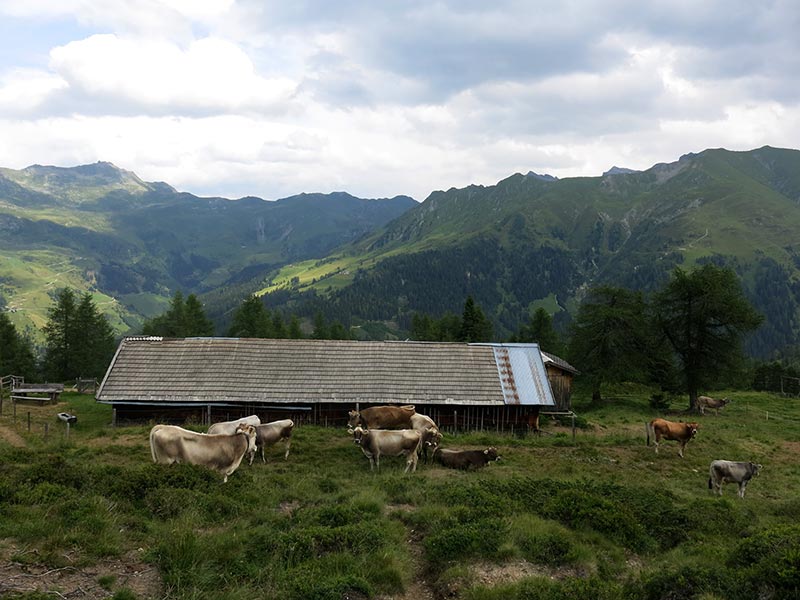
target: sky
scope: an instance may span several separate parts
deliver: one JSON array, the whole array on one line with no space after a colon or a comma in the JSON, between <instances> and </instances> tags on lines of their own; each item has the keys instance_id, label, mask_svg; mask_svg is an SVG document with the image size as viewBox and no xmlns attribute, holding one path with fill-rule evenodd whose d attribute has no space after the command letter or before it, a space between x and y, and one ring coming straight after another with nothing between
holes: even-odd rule
<instances>
[{"instance_id":1,"label":"sky","mask_svg":"<svg viewBox=\"0 0 800 600\"><path fill-rule=\"evenodd\" d=\"M304 192L344 191L368 199L406 194L423 201L432 191L477 184L490 185L515 173L535 172L559 177L596 176L613 166L642 169L708 148L747 150L764 146L800 148L800 2L793 0L538 1L432 0L0 0L0 166L19 169L35 163L66 167L107 160L150 181L165 181L180 190L204 196L280 198Z\"/></svg>"}]
</instances>

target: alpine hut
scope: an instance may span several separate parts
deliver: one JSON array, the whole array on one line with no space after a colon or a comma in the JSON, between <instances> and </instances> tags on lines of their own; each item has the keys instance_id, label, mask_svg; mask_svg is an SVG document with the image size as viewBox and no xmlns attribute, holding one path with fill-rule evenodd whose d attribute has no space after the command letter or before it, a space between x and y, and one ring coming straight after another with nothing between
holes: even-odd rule
<instances>
[{"instance_id":1,"label":"alpine hut","mask_svg":"<svg viewBox=\"0 0 800 600\"><path fill-rule=\"evenodd\" d=\"M447 429L507 429L537 427L539 411L557 409L540 350L537 344L480 344L392 341L362 341L226 338L180 338L142 337L123 338L96 395L96 401L114 406L115 421L213 422L257 414L263 421L290 418L301 424L345 425L349 409L381 404L412 405Z\"/></svg>"}]
</instances>

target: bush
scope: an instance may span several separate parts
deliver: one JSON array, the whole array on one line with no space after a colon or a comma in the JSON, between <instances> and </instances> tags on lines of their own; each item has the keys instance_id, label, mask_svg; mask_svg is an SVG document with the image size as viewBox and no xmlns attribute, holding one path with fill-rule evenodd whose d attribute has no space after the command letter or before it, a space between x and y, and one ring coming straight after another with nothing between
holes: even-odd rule
<instances>
[{"instance_id":1,"label":"bush","mask_svg":"<svg viewBox=\"0 0 800 600\"><path fill-rule=\"evenodd\" d=\"M482 518L465 522L449 520L443 523L424 539L424 546L427 560L436 568L440 568L446 563L450 561L479 556L487 559L495 556L503 540L508 534L508 524L503 520L496 518Z\"/></svg>"},{"instance_id":2,"label":"bush","mask_svg":"<svg viewBox=\"0 0 800 600\"><path fill-rule=\"evenodd\" d=\"M778 527L762 531L739 543L732 553L729 562L732 566L744 571L749 582L758 589L768 591L777 598L796 598L800 592L800 525Z\"/></svg>"}]
</instances>

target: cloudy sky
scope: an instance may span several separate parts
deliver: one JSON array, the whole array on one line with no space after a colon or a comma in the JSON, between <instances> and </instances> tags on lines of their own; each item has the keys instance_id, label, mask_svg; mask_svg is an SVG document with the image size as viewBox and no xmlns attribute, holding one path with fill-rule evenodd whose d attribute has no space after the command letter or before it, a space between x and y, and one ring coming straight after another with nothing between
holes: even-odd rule
<instances>
[{"instance_id":1,"label":"cloudy sky","mask_svg":"<svg viewBox=\"0 0 800 600\"><path fill-rule=\"evenodd\" d=\"M560 176L598 175L613 165L641 169L713 146L743 151L763 145L800 148L800 3L795 0L534 1L436 0L0 0L0 166L19 168L35 163L68 166L106 160L152 181L163 181L198 195L282 197L301 192L344 190L363 198L408 194L422 201L432 190L495 182L515 172L533 171Z\"/></svg>"}]
</instances>

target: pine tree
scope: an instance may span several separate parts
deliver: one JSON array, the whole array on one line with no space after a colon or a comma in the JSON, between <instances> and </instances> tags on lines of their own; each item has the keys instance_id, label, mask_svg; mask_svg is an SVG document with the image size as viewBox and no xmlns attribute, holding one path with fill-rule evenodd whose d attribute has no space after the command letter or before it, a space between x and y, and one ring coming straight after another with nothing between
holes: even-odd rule
<instances>
[{"instance_id":1,"label":"pine tree","mask_svg":"<svg viewBox=\"0 0 800 600\"><path fill-rule=\"evenodd\" d=\"M465 342L486 342L491 341L492 333L492 328L491 324L485 316L481 308L474 301L472 296L468 296L465 303L462 318L461 329L459 335L459 340Z\"/></svg>"},{"instance_id":2,"label":"pine tree","mask_svg":"<svg viewBox=\"0 0 800 600\"><path fill-rule=\"evenodd\" d=\"M272 337L272 328L269 319L269 312L265 307L261 299L255 295L251 295L238 307L234 314L228 333L230 337L255 338L265 338Z\"/></svg>"},{"instance_id":3,"label":"pine tree","mask_svg":"<svg viewBox=\"0 0 800 600\"><path fill-rule=\"evenodd\" d=\"M202 305L198 299L194 294L190 294L186 299L184 315L184 323L182 337L209 337L214 335L214 324L206 315Z\"/></svg>"},{"instance_id":4,"label":"pine tree","mask_svg":"<svg viewBox=\"0 0 800 600\"><path fill-rule=\"evenodd\" d=\"M558 355L563 353L562 343L560 337L553 327L553 320L550 314L544 308L539 307L531 318L529 323L521 327L517 335L514 336L511 341L516 342L530 343L533 342L538 344L541 350L549 352Z\"/></svg>"},{"instance_id":5,"label":"pine tree","mask_svg":"<svg viewBox=\"0 0 800 600\"><path fill-rule=\"evenodd\" d=\"M291 318L289 328L288 335L290 339L301 339L304 337L301 329L299 320L296 315L292 315Z\"/></svg>"},{"instance_id":6,"label":"pine tree","mask_svg":"<svg viewBox=\"0 0 800 600\"><path fill-rule=\"evenodd\" d=\"M32 347L30 341L18 333L8 316L0 311L0 375L6 375L11 374L21 376L27 379L33 379L35 375L35 361Z\"/></svg>"},{"instance_id":7,"label":"pine tree","mask_svg":"<svg viewBox=\"0 0 800 600\"><path fill-rule=\"evenodd\" d=\"M76 305L74 292L69 288L65 288L58 293L55 304L48 309L48 321L43 330L45 337L45 349L43 361L43 369L46 379L54 381L63 381L74 377L79 374L75 373L73 360L74 356L71 345L71 341L74 337Z\"/></svg>"}]
</instances>

